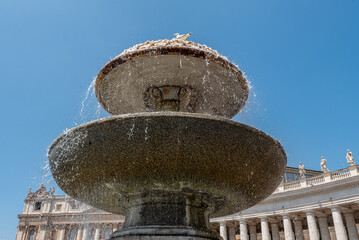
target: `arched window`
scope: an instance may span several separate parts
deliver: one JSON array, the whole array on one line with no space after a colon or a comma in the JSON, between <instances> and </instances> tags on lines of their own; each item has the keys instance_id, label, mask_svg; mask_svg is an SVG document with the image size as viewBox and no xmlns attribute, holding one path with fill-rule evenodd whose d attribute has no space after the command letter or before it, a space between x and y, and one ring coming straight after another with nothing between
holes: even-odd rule
<instances>
[{"instance_id":1,"label":"arched window","mask_svg":"<svg viewBox=\"0 0 359 240\"><path fill-rule=\"evenodd\" d=\"M29 236L29 238L27 239L31 240L35 240L35 230L31 230Z\"/></svg>"},{"instance_id":2,"label":"arched window","mask_svg":"<svg viewBox=\"0 0 359 240\"><path fill-rule=\"evenodd\" d=\"M72 229L70 232L69 236L69 240L75 240L76 234L76 229Z\"/></svg>"},{"instance_id":3,"label":"arched window","mask_svg":"<svg viewBox=\"0 0 359 240\"><path fill-rule=\"evenodd\" d=\"M105 240L109 239L110 238L111 230L110 228L106 228L105 231Z\"/></svg>"}]
</instances>

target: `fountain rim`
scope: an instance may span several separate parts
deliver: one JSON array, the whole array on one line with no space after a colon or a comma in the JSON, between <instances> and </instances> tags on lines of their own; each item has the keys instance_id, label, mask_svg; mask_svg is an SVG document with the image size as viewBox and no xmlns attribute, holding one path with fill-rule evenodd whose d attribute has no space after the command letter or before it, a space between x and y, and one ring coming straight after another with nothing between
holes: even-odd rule
<instances>
[{"instance_id":1,"label":"fountain rim","mask_svg":"<svg viewBox=\"0 0 359 240\"><path fill-rule=\"evenodd\" d=\"M228 60L223 56L217 53L217 55L211 48L202 49L185 45L180 46L171 46L149 47L145 49L137 50L125 51L111 60L101 69L96 77L95 81L94 90L96 97L101 106L112 115L115 114L108 110L101 97L100 90L100 86L105 76L118 66L131 60L135 58L152 56L167 55L181 55L191 57L195 57L200 58L206 60L210 60L219 65L233 72L236 76L241 86L245 93L243 97L244 103L241 108L245 105L249 97L249 93L250 87L249 83L244 74L237 66ZM194 46L204 46L188 41L181 41L184 43L191 43L196 45ZM159 42L160 40L154 41ZM212 50L213 52L209 51Z\"/></svg>"},{"instance_id":2,"label":"fountain rim","mask_svg":"<svg viewBox=\"0 0 359 240\"><path fill-rule=\"evenodd\" d=\"M144 117L150 117L148 118L157 117L163 117L168 118L173 117L188 118L186 117L197 119L203 119L211 121L221 121L222 123L234 125L239 126L248 131L255 132L263 137L267 138L281 146L280 148L285 157L286 155L284 149L279 141L274 138L270 135L256 128L224 117L199 113L176 112L162 111L158 112L147 112L133 113L123 114L105 117L81 124L81 125L69 129L61 134L54 140L49 149L47 155L51 155L50 154L53 148L61 138L70 132L73 132L79 129L90 127L97 125L104 122L113 121L117 119L134 119Z\"/></svg>"}]
</instances>

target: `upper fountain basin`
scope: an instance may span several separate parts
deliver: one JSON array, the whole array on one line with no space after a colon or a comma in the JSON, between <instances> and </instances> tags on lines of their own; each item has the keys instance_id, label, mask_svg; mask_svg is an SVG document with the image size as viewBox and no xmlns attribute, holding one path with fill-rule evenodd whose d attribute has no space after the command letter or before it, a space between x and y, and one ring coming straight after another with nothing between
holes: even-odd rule
<instances>
[{"instance_id":1,"label":"upper fountain basin","mask_svg":"<svg viewBox=\"0 0 359 240\"><path fill-rule=\"evenodd\" d=\"M96 78L95 91L98 101L112 115L161 110L152 108L148 102L148 93L150 88L157 88L174 86L178 89L192 89L191 95L187 90L187 95L173 100L180 103L185 107L178 107L178 111L202 113L230 118L237 114L247 101L249 92L249 85L243 73L233 64L215 51L203 45L188 41L174 40L167 40L150 41L135 46L125 51L104 66ZM163 90L160 94L166 94Z\"/></svg>"},{"instance_id":2,"label":"upper fountain basin","mask_svg":"<svg viewBox=\"0 0 359 240\"><path fill-rule=\"evenodd\" d=\"M205 201L209 206L209 210L213 217L231 214L255 205L273 192L282 180L286 164L286 155L279 142L268 135L252 127L221 117L190 113L165 112L118 115L93 121L74 128L59 136L52 145L49 151L49 160L52 173L58 185L68 194L74 198L98 208L114 213L123 214L125 209L131 205L131 200L135 195L158 190L171 192L198 193L207 196Z\"/></svg>"}]
</instances>

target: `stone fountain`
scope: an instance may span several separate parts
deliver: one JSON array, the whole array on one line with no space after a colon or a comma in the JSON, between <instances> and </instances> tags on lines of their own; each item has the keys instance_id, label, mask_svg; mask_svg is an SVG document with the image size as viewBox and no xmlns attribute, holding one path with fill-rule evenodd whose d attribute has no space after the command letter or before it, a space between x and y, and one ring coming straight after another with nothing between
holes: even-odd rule
<instances>
[{"instance_id":1,"label":"stone fountain","mask_svg":"<svg viewBox=\"0 0 359 240\"><path fill-rule=\"evenodd\" d=\"M249 85L244 75L237 67L215 51L203 45L188 41L173 39L167 40L149 41L126 50L103 67L96 78L95 91L98 101L112 116L83 124L64 133L55 140L49 151L49 160L52 173L60 188L73 198L109 212L126 215L124 228L113 233L111 239L125 240L142 239L156 240L163 239L220 239L219 235L209 229L209 216L216 217L235 213L259 203L273 192L282 180L286 164L286 155L279 142L268 135L252 127L230 120L236 114L240 111L248 99Z\"/></svg>"}]
</instances>

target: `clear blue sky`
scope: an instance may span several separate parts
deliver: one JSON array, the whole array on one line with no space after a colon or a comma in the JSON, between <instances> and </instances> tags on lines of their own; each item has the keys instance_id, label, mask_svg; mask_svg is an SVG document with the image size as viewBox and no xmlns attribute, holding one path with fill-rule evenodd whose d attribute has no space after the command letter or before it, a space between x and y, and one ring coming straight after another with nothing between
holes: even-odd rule
<instances>
[{"instance_id":1,"label":"clear blue sky","mask_svg":"<svg viewBox=\"0 0 359 240\"><path fill-rule=\"evenodd\" d=\"M14 239L18 222L17 215L22 211L24 199L29 188L36 188L42 181L49 187L54 184L46 170L46 150L55 138L66 129L83 122L107 115L102 111L96 115L96 102L91 94L84 104L85 108L81 117L81 105L89 85L100 69L108 60L135 44L150 40L169 38L176 32L182 33L193 32L190 40L207 45L217 50L239 66L246 73L254 88L250 102L243 113L233 118L265 131L281 141L287 153L289 166L297 166L301 160L307 168L319 170L320 155L324 155L328 161L328 169L334 170L346 167L345 153L348 147L353 152L355 160L359 161L359 0L304 0L298 1L274 0L206 1L128 1L108 0L104 1L62 0L0 0L0 100L2 108L0 122L0 155L2 166L0 172L1 196L0 239Z\"/></svg>"}]
</instances>

